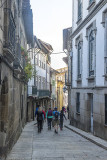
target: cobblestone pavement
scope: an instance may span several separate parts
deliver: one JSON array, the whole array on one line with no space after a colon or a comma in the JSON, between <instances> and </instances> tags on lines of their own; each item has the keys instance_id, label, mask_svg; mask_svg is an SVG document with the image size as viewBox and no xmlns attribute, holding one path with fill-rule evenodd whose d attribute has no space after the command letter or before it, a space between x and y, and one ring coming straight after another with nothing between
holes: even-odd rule
<instances>
[{"instance_id":1,"label":"cobblestone pavement","mask_svg":"<svg viewBox=\"0 0 107 160\"><path fill-rule=\"evenodd\" d=\"M107 150L103 149L96 145L85 139L79 135L65 128L57 134L54 133L54 129L53 129L50 131L48 131L46 122L45 124L42 133L38 133L37 130L37 126L33 124L36 122L31 122L26 125L19 139L8 156L6 160L107 160Z\"/></svg>"}]
</instances>

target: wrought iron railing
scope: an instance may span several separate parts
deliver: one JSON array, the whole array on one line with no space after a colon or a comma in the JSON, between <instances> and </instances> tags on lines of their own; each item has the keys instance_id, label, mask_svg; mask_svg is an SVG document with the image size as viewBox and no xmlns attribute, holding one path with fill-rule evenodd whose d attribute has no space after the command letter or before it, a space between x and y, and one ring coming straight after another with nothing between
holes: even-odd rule
<instances>
[{"instance_id":1,"label":"wrought iron railing","mask_svg":"<svg viewBox=\"0 0 107 160\"><path fill-rule=\"evenodd\" d=\"M51 94L49 90L38 90L38 97L50 97Z\"/></svg>"},{"instance_id":2,"label":"wrought iron railing","mask_svg":"<svg viewBox=\"0 0 107 160\"><path fill-rule=\"evenodd\" d=\"M15 54L15 28L16 28L14 19L12 14L11 9L7 8L5 8L4 11L4 48L8 49L13 53L11 54Z\"/></svg>"}]
</instances>

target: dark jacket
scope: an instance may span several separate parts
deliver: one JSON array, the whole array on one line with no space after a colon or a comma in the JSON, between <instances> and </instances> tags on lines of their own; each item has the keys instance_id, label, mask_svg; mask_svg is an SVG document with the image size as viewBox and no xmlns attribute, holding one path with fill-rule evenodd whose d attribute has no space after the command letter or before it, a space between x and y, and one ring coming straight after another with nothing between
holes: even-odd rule
<instances>
[{"instance_id":1,"label":"dark jacket","mask_svg":"<svg viewBox=\"0 0 107 160\"><path fill-rule=\"evenodd\" d=\"M41 111L37 111L37 121L42 121L43 119L43 112Z\"/></svg>"}]
</instances>

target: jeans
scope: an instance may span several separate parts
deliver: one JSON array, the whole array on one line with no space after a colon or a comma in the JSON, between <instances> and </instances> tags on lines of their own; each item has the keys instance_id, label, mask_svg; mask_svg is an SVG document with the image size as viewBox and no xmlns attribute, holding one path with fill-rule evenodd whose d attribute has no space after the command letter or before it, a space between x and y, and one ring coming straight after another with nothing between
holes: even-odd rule
<instances>
[{"instance_id":1,"label":"jeans","mask_svg":"<svg viewBox=\"0 0 107 160\"><path fill-rule=\"evenodd\" d=\"M42 120L39 120L38 123L38 132L41 132L42 128Z\"/></svg>"},{"instance_id":2,"label":"jeans","mask_svg":"<svg viewBox=\"0 0 107 160\"><path fill-rule=\"evenodd\" d=\"M51 126L52 118L48 118L48 129L51 129Z\"/></svg>"}]
</instances>

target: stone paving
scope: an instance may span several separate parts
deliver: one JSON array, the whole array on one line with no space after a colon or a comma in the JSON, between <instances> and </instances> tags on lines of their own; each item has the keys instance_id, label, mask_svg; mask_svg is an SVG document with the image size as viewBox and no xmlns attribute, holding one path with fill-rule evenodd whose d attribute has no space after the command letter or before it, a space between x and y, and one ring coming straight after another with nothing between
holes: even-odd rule
<instances>
[{"instance_id":1,"label":"stone paving","mask_svg":"<svg viewBox=\"0 0 107 160\"><path fill-rule=\"evenodd\" d=\"M54 133L54 129L53 129L50 131L48 131L46 122L45 124L42 133L38 133L37 130L37 126L33 124L36 122L31 122L26 125L19 139L8 156L6 160L107 160L107 150L104 149L94 144L86 139L66 128L65 128L57 134Z\"/></svg>"}]
</instances>

